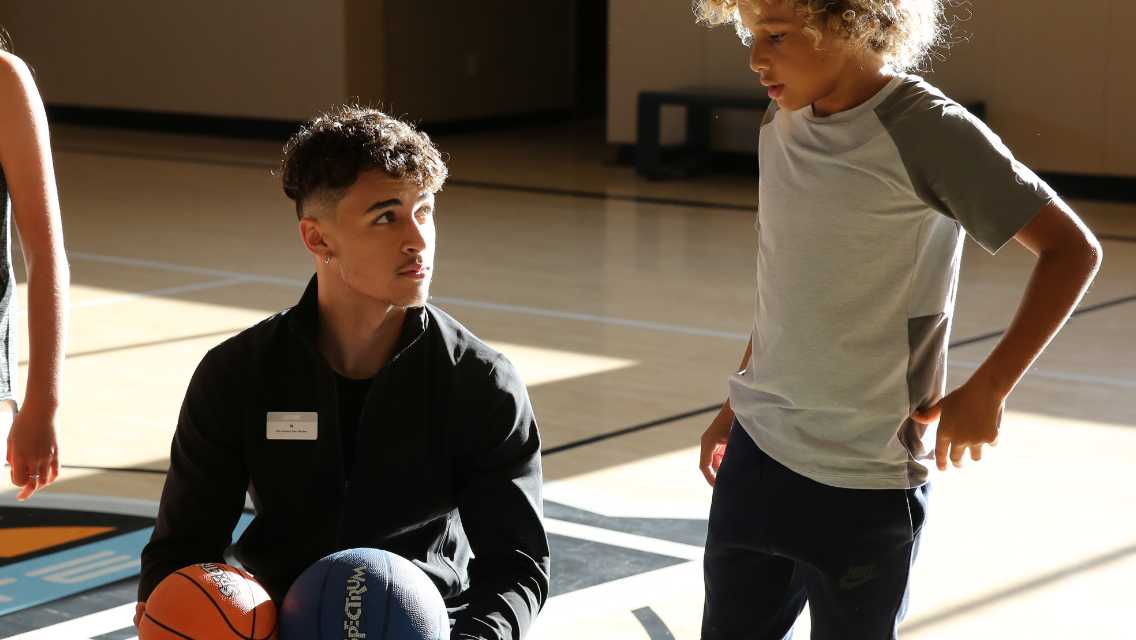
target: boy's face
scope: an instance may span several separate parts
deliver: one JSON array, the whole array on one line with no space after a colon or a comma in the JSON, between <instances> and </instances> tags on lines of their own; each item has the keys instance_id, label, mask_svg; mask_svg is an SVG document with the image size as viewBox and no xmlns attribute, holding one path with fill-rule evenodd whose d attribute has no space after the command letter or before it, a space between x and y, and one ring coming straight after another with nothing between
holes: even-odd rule
<instances>
[{"instance_id":1,"label":"boy's face","mask_svg":"<svg viewBox=\"0 0 1136 640\"><path fill-rule=\"evenodd\" d=\"M329 265L351 290L362 296L399 307L419 306L425 303L428 296L435 250L434 194L424 191L411 181L392 178L379 169L363 172L331 211L321 217L321 230L334 258Z\"/></svg>"},{"instance_id":2,"label":"boy's face","mask_svg":"<svg viewBox=\"0 0 1136 640\"><path fill-rule=\"evenodd\" d=\"M766 86L770 97L783 109L796 110L825 99L837 92L841 75L851 58L849 49L842 40L825 33L819 43L803 31L806 23L788 3L766 0L739 0L738 7L742 22L752 35L749 67L761 76L761 83Z\"/></svg>"}]
</instances>

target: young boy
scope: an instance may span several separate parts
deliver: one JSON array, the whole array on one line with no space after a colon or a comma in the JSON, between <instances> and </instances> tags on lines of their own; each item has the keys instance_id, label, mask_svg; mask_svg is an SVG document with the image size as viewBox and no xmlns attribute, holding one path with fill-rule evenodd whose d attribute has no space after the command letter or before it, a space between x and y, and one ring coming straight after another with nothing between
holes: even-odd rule
<instances>
[{"instance_id":1,"label":"young boy","mask_svg":"<svg viewBox=\"0 0 1136 640\"><path fill-rule=\"evenodd\" d=\"M155 530L143 552L136 625L152 590L169 574L189 564L222 560L248 492L255 506L255 517L232 551L278 602L305 568L332 552L357 547L380 547L414 561L435 583L451 610L452 638L490 640L522 639L546 599L549 583L549 550L542 520L540 440L527 392L511 364L443 311L427 303L435 256L435 198L448 172L431 139L408 124L372 109L342 106L311 121L287 143L283 165L284 193L295 202L298 232L316 272L298 304L236 335L207 353L192 378L180 413Z\"/></svg>"},{"instance_id":2,"label":"young boy","mask_svg":"<svg viewBox=\"0 0 1136 640\"><path fill-rule=\"evenodd\" d=\"M711 24L732 22L750 47L750 64L773 101L760 126L756 316L740 371L731 377L729 398L702 437L700 467L714 489L705 558L704 639L778 639L788 636L807 599L811 606L814 639L893 639L905 606L908 576L925 516L929 463L961 465L965 453L979 461L983 446L996 440L1006 397L1073 310L1100 265L1100 246L1078 218L1048 186L1019 162L987 127L920 77L900 73L916 64L941 34L940 0L696 0L698 16ZM945 361L965 231L992 254L1012 238L1038 257L1016 317L996 348L967 382L945 397Z\"/></svg>"}]
</instances>

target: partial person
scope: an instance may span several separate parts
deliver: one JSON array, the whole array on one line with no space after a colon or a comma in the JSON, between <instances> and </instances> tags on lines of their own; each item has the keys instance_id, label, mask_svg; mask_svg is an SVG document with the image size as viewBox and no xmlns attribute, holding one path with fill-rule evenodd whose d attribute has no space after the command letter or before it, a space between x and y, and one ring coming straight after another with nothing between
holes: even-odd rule
<instances>
[{"instance_id":1,"label":"partial person","mask_svg":"<svg viewBox=\"0 0 1136 640\"><path fill-rule=\"evenodd\" d=\"M57 479L60 461L57 434L58 415L61 399L61 380L66 340L69 279L69 268L64 248L62 224L45 109L28 65L9 51L5 31L0 27L0 441L5 443L11 483L19 488L16 497L22 502ZM16 286L11 253L11 231L13 223L18 232L27 276L27 336L28 366L23 403L17 404L13 385L16 363L12 316Z\"/></svg>"},{"instance_id":2,"label":"partial person","mask_svg":"<svg viewBox=\"0 0 1136 640\"><path fill-rule=\"evenodd\" d=\"M942 0L695 0L696 13L708 24L733 24L749 48L749 62L772 101L760 125L755 320L739 371L729 378L729 397L701 438L700 469L714 489L705 557L704 640L786 638L807 601L814 639L892 639L907 606L908 582L927 512L929 471L981 459L984 446L996 442L1007 397L1077 305L1101 263L1100 244L1065 201L1014 155L984 123L922 78L908 73L944 35ZM967 234L990 254L1014 240L1037 258L1013 321L987 358L961 386L946 395L946 359L963 246Z\"/></svg>"}]
</instances>

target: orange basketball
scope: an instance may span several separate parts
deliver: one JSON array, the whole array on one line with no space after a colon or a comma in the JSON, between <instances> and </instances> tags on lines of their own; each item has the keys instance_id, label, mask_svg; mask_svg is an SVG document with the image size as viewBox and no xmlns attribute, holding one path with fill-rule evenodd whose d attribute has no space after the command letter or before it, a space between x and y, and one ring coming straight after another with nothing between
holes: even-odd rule
<instances>
[{"instance_id":1,"label":"orange basketball","mask_svg":"<svg viewBox=\"0 0 1136 640\"><path fill-rule=\"evenodd\" d=\"M274 604L262 586L249 574L243 570L225 564L205 563L183 568L165 578L153 591L146 603L145 612L139 624L139 640L183 640L187 638L203 640L273 640L276 636L277 615Z\"/></svg>"}]
</instances>

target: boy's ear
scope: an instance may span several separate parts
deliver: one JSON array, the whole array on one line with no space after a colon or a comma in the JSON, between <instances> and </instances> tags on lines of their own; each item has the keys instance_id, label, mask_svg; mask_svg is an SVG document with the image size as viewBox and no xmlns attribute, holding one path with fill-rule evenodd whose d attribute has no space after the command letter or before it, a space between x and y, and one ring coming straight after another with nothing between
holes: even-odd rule
<instances>
[{"instance_id":1,"label":"boy's ear","mask_svg":"<svg viewBox=\"0 0 1136 640\"><path fill-rule=\"evenodd\" d=\"M330 256L332 252L328 242L328 238L322 225L322 221L316 218L305 216L299 220L299 231L301 239L306 249L314 256L318 259L322 260L326 257Z\"/></svg>"}]
</instances>

